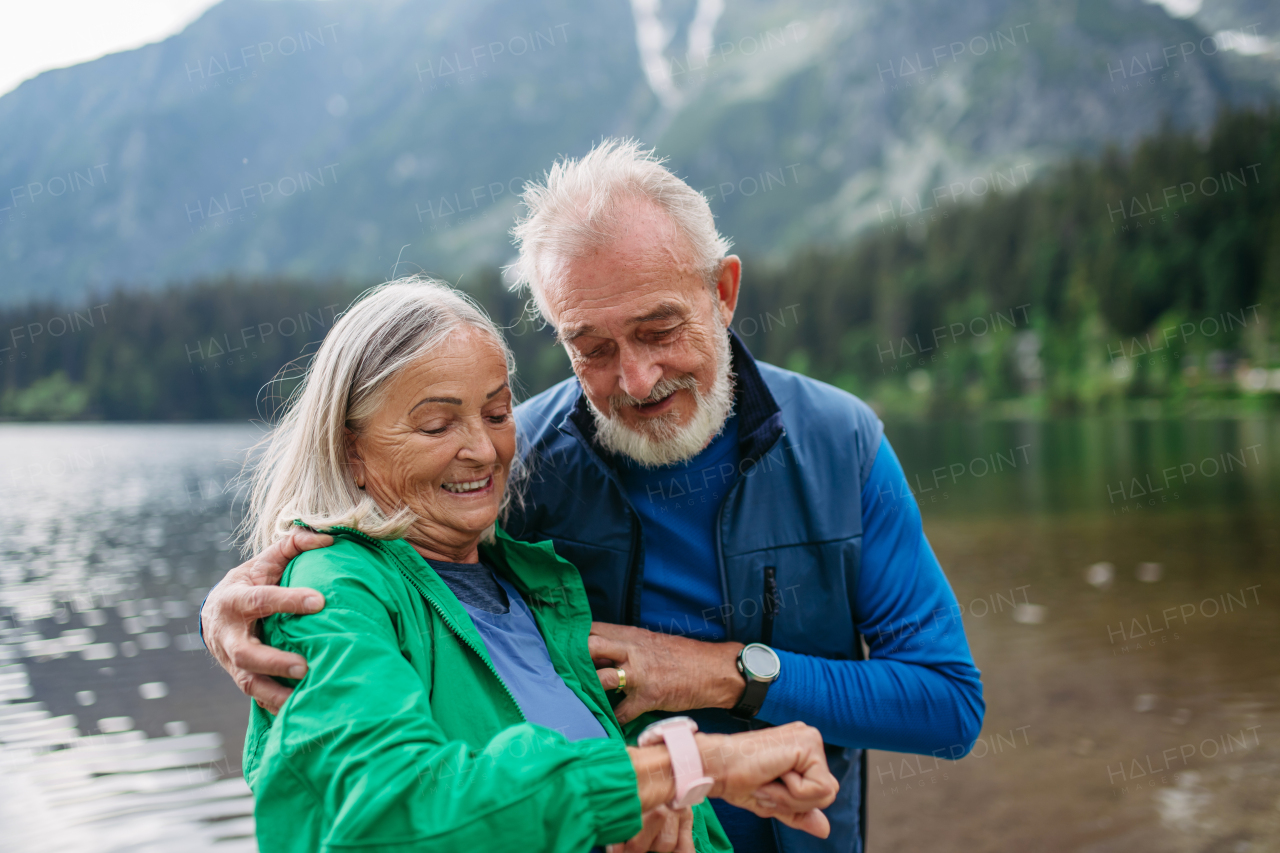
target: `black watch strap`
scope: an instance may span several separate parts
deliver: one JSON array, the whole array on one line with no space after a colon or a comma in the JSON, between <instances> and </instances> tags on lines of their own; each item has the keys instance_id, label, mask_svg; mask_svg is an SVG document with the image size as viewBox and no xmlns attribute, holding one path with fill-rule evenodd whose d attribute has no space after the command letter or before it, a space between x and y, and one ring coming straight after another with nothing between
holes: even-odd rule
<instances>
[{"instance_id":1,"label":"black watch strap","mask_svg":"<svg viewBox=\"0 0 1280 853\"><path fill-rule=\"evenodd\" d=\"M764 703L771 682L756 681L748 678L744 691L737 704L730 712L732 716L744 720L749 720L755 717Z\"/></svg>"}]
</instances>

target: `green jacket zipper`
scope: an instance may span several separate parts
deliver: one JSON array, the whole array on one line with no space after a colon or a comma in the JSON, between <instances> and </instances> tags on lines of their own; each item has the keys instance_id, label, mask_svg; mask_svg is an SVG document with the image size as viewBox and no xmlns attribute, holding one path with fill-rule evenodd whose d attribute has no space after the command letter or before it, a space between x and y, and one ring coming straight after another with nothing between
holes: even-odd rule
<instances>
[{"instance_id":1,"label":"green jacket zipper","mask_svg":"<svg viewBox=\"0 0 1280 853\"><path fill-rule=\"evenodd\" d=\"M439 604L427 592L404 568L399 556L384 549L381 542L360 531L344 527L331 528L353 534L372 544L378 551L394 559L400 567L401 574L412 585L439 616L452 633L484 663L513 704L523 723L528 721L515 697L498 673L491 661L465 636Z\"/></svg>"}]
</instances>

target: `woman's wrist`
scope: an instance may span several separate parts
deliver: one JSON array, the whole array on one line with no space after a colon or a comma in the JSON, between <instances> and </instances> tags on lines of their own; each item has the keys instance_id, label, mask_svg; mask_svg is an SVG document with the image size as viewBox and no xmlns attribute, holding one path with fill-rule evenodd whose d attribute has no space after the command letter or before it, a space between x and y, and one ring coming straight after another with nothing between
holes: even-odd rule
<instances>
[{"instance_id":1,"label":"woman's wrist","mask_svg":"<svg viewBox=\"0 0 1280 853\"><path fill-rule=\"evenodd\" d=\"M669 752L665 746L627 747L636 774L638 790L642 811L647 811L659 805L664 805L675 798L675 781Z\"/></svg>"},{"instance_id":2,"label":"woman's wrist","mask_svg":"<svg viewBox=\"0 0 1280 853\"><path fill-rule=\"evenodd\" d=\"M698 732L695 737L702 760L704 774L714 779L715 783L706 796L716 798L722 798L726 785L729 750L729 735Z\"/></svg>"},{"instance_id":3,"label":"woman's wrist","mask_svg":"<svg viewBox=\"0 0 1280 853\"><path fill-rule=\"evenodd\" d=\"M627 747L637 779L642 810L646 811L656 806L668 803L675 798L676 784L669 751L664 745L644 747ZM726 735L697 732L694 736L703 765L703 775L712 777L716 782L706 796L719 798L725 790L729 755L732 751L727 748L729 739Z\"/></svg>"}]
</instances>

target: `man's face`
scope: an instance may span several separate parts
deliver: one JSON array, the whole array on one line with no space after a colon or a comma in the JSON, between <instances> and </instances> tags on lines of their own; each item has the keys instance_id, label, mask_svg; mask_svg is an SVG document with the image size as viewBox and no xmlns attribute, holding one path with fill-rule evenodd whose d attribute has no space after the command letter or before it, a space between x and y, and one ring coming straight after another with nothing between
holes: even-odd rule
<instances>
[{"instance_id":1,"label":"man's face","mask_svg":"<svg viewBox=\"0 0 1280 853\"><path fill-rule=\"evenodd\" d=\"M575 259L552 259L551 278L558 282L545 287L542 297L588 399L596 411L624 429L660 440L695 422L700 398L712 392L724 357L726 326L731 322L738 294L740 264L735 255L725 259L715 291L709 289L699 269L693 266L688 245L663 211L642 203L620 217L618 239L607 245Z\"/></svg>"}]
</instances>

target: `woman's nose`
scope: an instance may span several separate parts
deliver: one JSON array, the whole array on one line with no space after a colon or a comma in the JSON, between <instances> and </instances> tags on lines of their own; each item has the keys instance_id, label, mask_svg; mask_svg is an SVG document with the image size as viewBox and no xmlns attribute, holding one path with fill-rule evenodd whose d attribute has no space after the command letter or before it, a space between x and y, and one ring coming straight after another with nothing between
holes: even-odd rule
<instances>
[{"instance_id":1,"label":"woman's nose","mask_svg":"<svg viewBox=\"0 0 1280 853\"><path fill-rule=\"evenodd\" d=\"M483 464L491 464L497 460L497 450L487 431L482 424L472 424L465 432L466 437L458 453L458 458Z\"/></svg>"}]
</instances>

